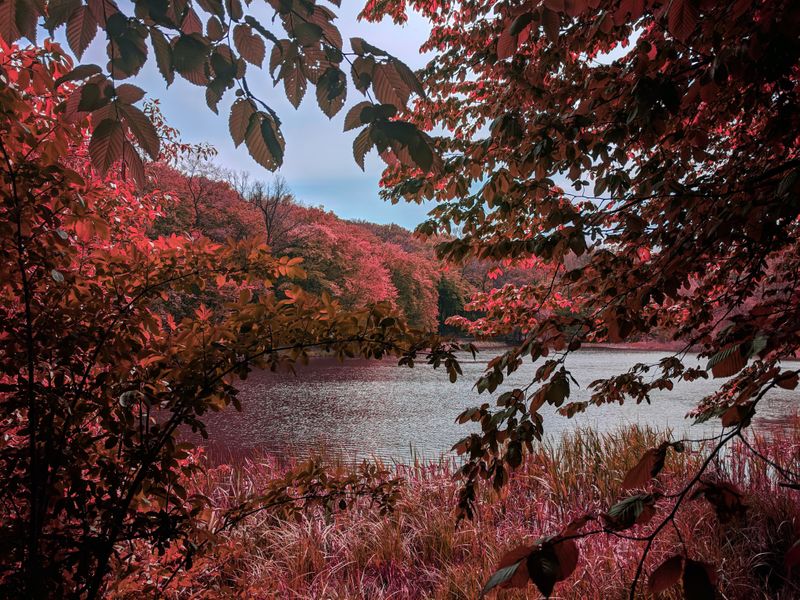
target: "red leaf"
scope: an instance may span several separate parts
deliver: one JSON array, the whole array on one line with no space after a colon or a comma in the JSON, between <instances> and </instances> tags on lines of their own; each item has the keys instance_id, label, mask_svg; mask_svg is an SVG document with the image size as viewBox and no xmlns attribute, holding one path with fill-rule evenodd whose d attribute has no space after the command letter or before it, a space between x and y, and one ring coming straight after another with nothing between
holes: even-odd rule
<instances>
[{"instance_id":1,"label":"red leaf","mask_svg":"<svg viewBox=\"0 0 800 600\"><path fill-rule=\"evenodd\" d=\"M688 600L708 600L716 597L715 582L716 584L716 575L711 564L686 559L683 576L684 599Z\"/></svg>"},{"instance_id":2,"label":"red leaf","mask_svg":"<svg viewBox=\"0 0 800 600\"><path fill-rule=\"evenodd\" d=\"M778 378L777 383L778 386L784 389L793 390L797 387L799 380L797 373L784 373Z\"/></svg>"},{"instance_id":3,"label":"red leaf","mask_svg":"<svg viewBox=\"0 0 800 600\"><path fill-rule=\"evenodd\" d=\"M669 444L665 442L657 448L648 449L640 460L626 475L622 484L622 490L626 490L643 487L654 477L660 472L664 465L666 454Z\"/></svg>"},{"instance_id":4,"label":"red leaf","mask_svg":"<svg viewBox=\"0 0 800 600\"><path fill-rule=\"evenodd\" d=\"M651 573L648 584L650 592L654 594L662 592L671 587L679 581L683 570L683 556L676 555L667 559Z\"/></svg>"},{"instance_id":5,"label":"red leaf","mask_svg":"<svg viewBox=\"0 0 800 600\"><path fill-rule=\"evenodd\" d=\"M797 540L790 548L786 553L784 559L784 563L787 569L791 569L799 564L800 564L800 540Z\"/></svg>"},{"instance_id":6,"label":"red leaf","mask_svg":"<svg viewBox=\"0 0 800 600\"><path fill-rule=\"evenodd\" d=\"M672 0L669 8L667 29L677 39L683 42L687 41L694 31L698 20L698 9L696 4L696 0Z\"/></svg>"},{"instance_id":7,"label":"red leaf","mask_svg":"<svg viewBox=\"0 0 800 600\"><path fill-rule=\"evenodd\" d=\"M510 33L510 28L506 27L500 35L497 45L497 57L499 61L513 56L517 48L517 36Z\"/></svg>"},{"instance_id":8,"label":"red leaf","mask_svg":"<svg viewBox=\"0 0 800 600\"><path fill-rule=\"evenodd\" d=\"M526 564L524 559L537 548L534 546L520 546L505 553L501 558L497 566L497 571L510 566L521 561L523 562L510 579L501 584L503 588L520 588L525 586L529 580Z\"/></svg>"}]
</instances>

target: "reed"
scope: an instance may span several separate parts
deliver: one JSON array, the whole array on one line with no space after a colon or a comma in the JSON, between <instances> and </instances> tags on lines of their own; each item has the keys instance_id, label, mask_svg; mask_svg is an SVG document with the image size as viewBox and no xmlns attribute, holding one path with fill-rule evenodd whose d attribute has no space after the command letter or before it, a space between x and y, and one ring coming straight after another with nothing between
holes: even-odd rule
<instances>
[{"instance_id":1,"label":"reed","mask_svg":"<svg viewBox=\"0 0 800 600\"><path fill-rule=\"evenodd\" d=\"M174 580L167 592L169 598L342 599L473 599L503 552L516 545L558 532L568 520L589 510L601 511L619 498L619 481L647 448L655 446L669 433L633 426L608 435L582 429L539 447L515 473L501 497L484 488L475 521L456 525L453 512L459 482L452 477L458 465L447 459L393 466L404 481L402 496L394 512L383 517L362 504L334 514L307 514L294 521L277 522L264 514L252 517L197 560L190 572ZM749 509L745 522L721 525L705 500L688 501L677 522L690 557L719 565L719 586L725 598L799 598L800 578L784 569L783 555L800 533L800 505L797 492L780 486L774 469L758 459L742 443L736 443L712 469L713 475L734 483L745 492ZM600 534L579 541L581 557L576 573L554 590L557 598L625 598L642 548L640 543ZM260 488L287 469L273 457L263 456L242 461L239 465L213 467L194 482L196 489L210 495L218 511ZM792 428L764 437L749 438L755 448L778 464L800 471L800 423L796 418ZM682 453L671 453L661 478L666 488L678 486L701 462L705 449L701 443ZM669 530L655 545L646 564L646 572L676 550L678 535ZM499 598L538 597L533 587L523 591L500 591ZM346 470L346 464L338 461L332 468Z\"/></svg>"}]
</instances>

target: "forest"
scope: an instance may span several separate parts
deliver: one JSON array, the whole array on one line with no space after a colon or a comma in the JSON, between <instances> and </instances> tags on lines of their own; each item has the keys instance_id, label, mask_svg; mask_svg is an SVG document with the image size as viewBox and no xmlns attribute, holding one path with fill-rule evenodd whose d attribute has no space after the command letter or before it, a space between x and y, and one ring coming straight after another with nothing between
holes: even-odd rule
<instances>
[{"instance_id":1,"label":"forest","mask_svg":"<svg viewBox=\"0 0 800 600\"><path fill-rule=\"evenodd\" d=\"M371 40L386 45L421 27L426 41L400 57L338 28L348 7L311 0L0 0L0 384L0 596L11 598L362 598L366 599L579 598L800 598L800 365L800 4L791 0L369 0L348 28L381 22L398 38ZM378 202L431 206L415 229L342 217L295 195L283 174L294 143L282 103L303 113L310 105L339 126L358 168L370 173L374 149L382 162ZM195 131L177 131L166 114L177 80L185 81L206 107ZM257 169L227 169L218 149L198 138L210 122L221 121L235 152L250 156ZM339 158L314 144L310 171ZM418 454L411 440L436 453Z\"/></svg>"}]
</instances>

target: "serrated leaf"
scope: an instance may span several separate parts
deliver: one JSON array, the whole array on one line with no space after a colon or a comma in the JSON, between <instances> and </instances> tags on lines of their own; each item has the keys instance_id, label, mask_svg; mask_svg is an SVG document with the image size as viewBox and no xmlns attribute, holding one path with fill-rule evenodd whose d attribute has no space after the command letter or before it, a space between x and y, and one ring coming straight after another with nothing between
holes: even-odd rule
<instances>
[{"instance_id":1,"label":"serrated leaf","mask_svg":"<svg viewBox=\"0 0 800 600\"><path fill-rule=\"evenodd\" d=\"M294 61L288 61L284 62L279 78L283 80L285 91L287 98L294 107L298 108L305 94L307 86L307 81L305 76L296 60Z\"/></svg>"},{"instance_id":2,"label":"serrated leaf","mask_svg":"<svg viewBox=\"0 0 800 600\"><path fill-rule=\"evenodd\" d=\"M84 64L78 66L59 78L55 80L54 87L58 87L65 82L81 80L98 73L103 72L100 66L93 64Z\"/></svg>"},{"instance_id":3,"label":"serrated leaf","mask_svg":"<svg viewBox=\"0 0 800 600\"><path fill-rule=\"evenodd\" d=\"M644 524L650 520L655 513L654 505L656 500L654 496L649 494L639 494L624 499L612 506L603 516L607 526L615 530L621 530L629 528L637 524Z\"/></svg>"},{"instance_id":4,"label":"serrated leaf","mask_svg":"<svg viewBox=\"0 0 800 600\"><path fill-rule=\"evenodd\" d=\"M714 377L728 377L734 375L746 366L746 361L744 357L739 344L734 344L722 350L710 358L706 369L712 370Z\"/></svg>"},{"instance_id":5,"label":"serrated leaf","mask_svg":"<svg viewBox=\"0 0 800 600\"><path fill-rule=\"evenodd\" d=\"M373 146L374 142L371 136L371 127L365 127L355 139L353 143L353 152L354 158L359 167L364 171L364 159L366 155Z\"/></svg>"},{"instance_id":6,"label":"serrated leaf","mask_svg":"<svg viewBox=\"0 0 800 600\"><path fill-rule=\"evenodd\" d=\"M116 95L119 101L126 104L133 104L141 100L145 94L144 90L134 85L125 83L115 87Z\"/></svg>"},{"instance_id":7,"label":"serrated leaf","mask_svg":"<svg viewBox=\"0 0 800 600\"><path fill-rule=\"evenodd\" d=\"M267 169L274 171L282 164L283 159L284 143L283 138L272 117L264 113L259 112L251 116L245 140L246 145L253 159Z\"/></svg>"},{"instance_id":8,"label":"serrated leaf","mask_svg":"<svg viewBox=\"0 0 800 600\"><path fill-rule=\"evenodd\" d=\"M175 70L188 80L198 84L197 78L193 76L198 70L203 68L208 58L208 47L204 39L198 34L182 34L175 42L172 48L172 59Z\"/></svg>"},{"instance_id":9,"label":"serrated leaf","mask_svg":"<svg viewBox=\"0 0 800 600\"><path fill-rule=\"evenodd\" d=\"M251 117L255 112L255 108L251 100L243 98L239 98L232 104L229 120L229 130L234 143L237 147L245 140Z\"/></svg>"},{"instance_id":10,"label":"serrated leaf","mask_svg":"<svg viewBox=\"0 0 800 600\"><path fill-rule=\"evenodd\" d=\"M145 172L142 160L138 153L130 143L126 141L123 146L123 162L130 175L136 183L138 188L142 189L146 182Z\"/></svg>"},{"instance_id":11,"label":"serrated leaf","mask_svg":"<svg viewBox=\"0 0 800 600\"><path fill-rule=\"evenodd\" d=\"M82 58L84 52L94 38L97 32L98 25L96 20L87 6L80 6L70 17L67 23L67 40L70 47L78 58Z\"/></svg>"},{"instance_id":12,"label":"serrated leaf","mask_svg":"<svg viewBox=\"0 0 800 600\"><path fill-rule=\"evenodd\" d=\"M559 14L545 7L542 8L541 16L542 26L546 36L551 43L556 43L558 40L561 21Z\"/></svg>"},{"instance_id":13,"label":"serrated leaf","mask_svg":"<svg viewBox=\"0 0 800 600\"><path fill-rule=\"evenodd\" d=\"M698 19L698 8L695 0L672 0L669 6L667 29L675 38L685 43L694 32Z\"/></svg>"},{"instance_id":14,"label":"serrated leaf","mask_svg":"<svg viewBox=\"0 0 800 600\"><path fill-rule=\"evenodd\" d=\"M369 120L364 119L363 111L366 109L372 109L372 103L368 101L363 101L351 107L351 108L345 117L344 124L344 131L347 131L369 123Z\"/></svg>"},{"instance_id":15,"label":"serrated leaf","mask_svg":"<svg viewBox=\"0 0 800 600\"><path fill-rule=\"evenodd\" d=\"M256 66L261 66L264 59L266 50L264 40L258 35L253 33L252 29L249 25L241 24L237 24L234 28L233 32L234 42L237 49L243 58L247 61Z\"/></svg>"},{"instance_id":16,"label":"serrated leaf","mask_svg":"<svg viewBox=\"0 0 800 600\"><path fill-rule=\"evenodd\" d=\"M140 147L154 160L158 159L160 148L160 142L157 131L148 117L137 107L126 105L120 105L119 110L125 122L135 137Z\"/></svg>"},{"instance_id":17,"label":"serrated leaf","mask_svg":"<svg viewBox=\"0 0 800 600\"><path fill-rule=\"evenodd\" d=\"M330 67L317 82L316 91L316 95L318 104L325 115L331 118L340 111L346 99L347 85L346 77L343 72L339 69L335 67Z\"/></svg>"},{"instance_id":18,"label":"serrated leaf","mask_svg":"<svg viewBox=\"0 0 800 600\"><path fill-rule=\"evenodd\" d=\"M47 16L45 20L45 26L51 33L57 28L67 22L69 18L81 5L81 0L50 0L47 5Z\"/></svg>"},{"instance_id":19,"label":"serrated leaf","mask_svg":"<svg viewBox=\"0 0 800 600\"><path fill-rule=\"evenodd\" d=\"M172 55L172 49L169 43L163 34L157 28L153 27L150 30L152 44L156 59L156 63L160 73L165 80L168 86L172 84L174 80L174 71Z\"/></svg>"},{"instance_id":20,"label":"serrated leaf","mask_svg":"<svg viewBox=\"0 0 800 600\"><path fill-rule=\"evenodd\" d=\"M361 38L357 37L350 38L351 47L355 53L362 55L368 53L380 57L389 57L388 53L370 44Z\"/></svg>"},{"instance_id":21,"label":"serrated leaf","mask_svg":"<svg viewBox=\"0 0 800 600\"><path fill-rule=\"evenodd\" d=\"M92 165L101 176L105 175L112 164L122 158L122 151L125 140L125 138L122 126L118 121L111 119L106 119L99 124L94 130L88 148Z\"/></svg>"},{"instance_id":22,"label":"serrated leaf","mask_svg":"<svg viewBox=\"0 0 800 600\"><path fill-rule=\"evenodd\" d=\"M397 71L392 63L376 65L373 72L373 77L372 86L376 97L382 104L391 104L400 108L405 107L411 92L410 88Z\"/></svg>"}]
</instances>

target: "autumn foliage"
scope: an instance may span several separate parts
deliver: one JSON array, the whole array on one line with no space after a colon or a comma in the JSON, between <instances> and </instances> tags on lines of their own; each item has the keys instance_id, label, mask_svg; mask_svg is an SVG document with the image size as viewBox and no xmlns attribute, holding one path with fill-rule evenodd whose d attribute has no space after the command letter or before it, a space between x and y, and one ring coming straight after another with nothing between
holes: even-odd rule
<instances>
[{"instance_id":1,"label":"autumn foliage","mask_svg":"<svg viewBox=\"0 0 800 600\"><path fill-rule=\"evenodd\" d=\"M685 598L712 597L723 565L704 562L685 542L679 519L691 501L707 500L720 527L746 516L749 499L732 481L708 476L734 443L769 467L781 487L796 492L800 473L754 448L745 436L775 388L796 389L799 370L787 362L800 354L800 218L800 4L791 0L556 0L502 1L369 0L361 16L405 21L410 6L431 21L429 65L418 73L360 37L344 45L332 10L308 0L271 0L274 21L267 27L236 0L137 2L123 10L112 0L6 0L0 4L2 152L2 305L2 486L8 589L38 596L51 589L94 598L103 591L112 557L132 538L184 546L178 569L192 556L188 530L196 526L205 500L188 494L179 481L194 469L174 435L180 426L203 430L202 413L237 402L229 377L307 359L312 345L345 356L398 354L407 365L426 347L428 363L459 373L454 347L409 329L398 308L431 328L435 284L452 296L453 284L416 275L432 261L390 241L376 254L372 232L319 213L301 227L320 244L299 254L275 257L246 224L230 241L214 228L225 218L190 208L159 233L169 190L135 191L127 181L148 184L143 158L164 159L157 114L139 107L145 91L128 82L152 58L168 85L178 75L201 87L213 112L228 90L237 95L227 119L232 139L269 170L281 166L284 147L279 116L248 87L249 71L264 66L295 107L311 84L322 112L330 117L344 108L349 82L367 99L346 110L344 130L359 129L353 148L357 164L374 147L389 165L382 180L387 199L437 203L417 232L437 245L438 258L467 271L479 260L493 265L484 275L536 270L531 279L486 286L451 323L479 335L519 335L516 347L490 360L476 390L499 396L457 417L481 428L453 446L464 461L459 470L458 519L476 516L485 482L501 496L545 432L541 407L553 404L565 418L610 403L649 402L651 392L703 377L727 378L715 393L699 400L692 417L722 426L690 473L666 480L663 465L690 442L657 440L621 478L621 489L595 511L569 516L501 559L483 590L534 583L546 596L568 582L582 561L576 540L597 536L625 537L641 549L627 592L633 600L649 572L651 591L665 590L681 580ZM571 355L589 342L617 343L667 335L682 351L591 384L590 401L572 401ZM51 32L64 26L69 46L78 59L99 30L107 39L108 66L74 65L50 42L23 53L10 45L24 36L33 42L40 19ZM336 495L387 491L384 473L322 486L313 465L298 478L311 497L268 496L266 502L329 501ZM506 390L505 379L526 360L540 361L530 384ZM361 302L352 282L369 269L369 295L384 300L373 307ZM190 173L175 175L180 197L199 201ZM294 284L310 272L320 297ZM797 542L784 554L786 567L798 564ZM708 359L704 368L687 363L689 349ZM670 543L659 564L651 564L652 550ZM200 305L176 308L176 299L201 299ZM350 244L346 261L336 256L343 238ZM231 194L220 181L209 183L219 194Z\"/></svg>"},{"instance_id":2,"label":"autumn foliage","mask_svg":"<svg viewBox=\"0 0 800 600\"><path fill-rule=\"evenodd\" d=\"M42 49L3 48L0 63L1 194L0 245L2 249L0 351L2 506L2 591L6 596L95 598L105 593L112 564L132 575L138 567L122 558L134 543L145 543L158 552L171 548L170 563L176 571L191 563L193 554L217 532L204 519L208 499L185 488L186 478L198 468L189 445L179 442L180 430L204 432L203 414L239 404L233 381L254 368L282 368L307 359L310 348L343 356L381 357L391 353L411 361L428 346L427 360L453 369L452 347L411 332L386 302L346 311L331 297L315 298L291 283L304 277L297 258L272 256L261 239L251 237L219 243L197 232L150 235L168 200L164 191L137 194L130 182L115 176L126 162L115 161L105 179L90 167L92 145L87 118L65 119L71 86L58 79L73 66L57 45L46 42ZM386 509L393 499L391 476L373 469L336 478L311 463L246 499L223 517L222 529L235 525L244 516L267 509L284 515L312 504L346 507L351 500L365 495ZM192 311L178 311L174 299L214 297L214 309L201 301Z\"/></svg>"}]
</instances>

